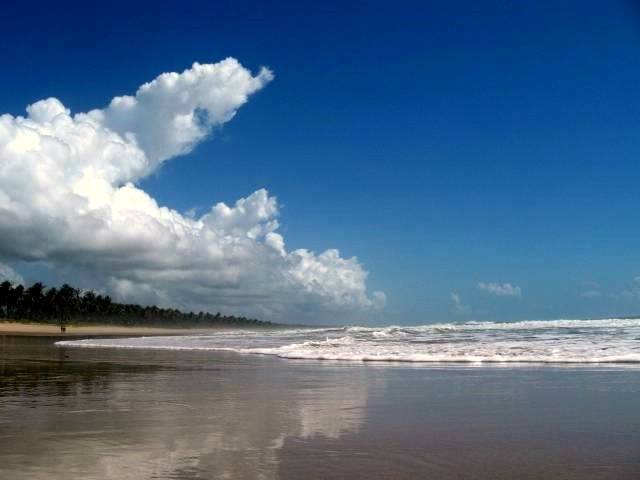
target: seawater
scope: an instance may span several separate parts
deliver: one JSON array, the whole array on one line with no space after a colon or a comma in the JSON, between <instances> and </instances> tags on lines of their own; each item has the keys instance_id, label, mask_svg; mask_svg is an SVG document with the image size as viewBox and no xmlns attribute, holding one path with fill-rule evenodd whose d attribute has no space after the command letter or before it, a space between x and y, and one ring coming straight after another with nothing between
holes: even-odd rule
<instances>
[{"instance_id":1,"label":"seawater","mask_svg":"<svg viewBox=\"0 0 640 480\"><path fill-rule=\"evenodd\" d=\"M206 351L229 351L247 355L271 355L289 359L303 359L389 362L521 364L539 363L550 364L624 364L640 366L640 319L611 319L596 320L564 320L508 322L476 322L435 324L415 326L308 328L261 330L227 330L197 335L73 340L56 342L58 346L96 348L115 348Z\"/></svg>"}]
</instances>

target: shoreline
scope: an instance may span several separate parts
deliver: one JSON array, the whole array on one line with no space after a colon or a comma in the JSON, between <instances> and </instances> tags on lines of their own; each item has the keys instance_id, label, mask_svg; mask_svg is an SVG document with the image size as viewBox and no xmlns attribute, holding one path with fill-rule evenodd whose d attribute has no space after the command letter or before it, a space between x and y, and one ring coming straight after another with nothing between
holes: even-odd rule
<instances>
[{"instance_id":1,"label":"shoreline","mask_svg":"<svg viewBox=\"0 0 640 480\"><path fill-rule=\"evenodd\" d=\"M67 325L65 333L61 332L59 327L55 325L15 322L0 322L0 337L10 336L72 338L81 337L90 338L94 337L127 336L160 336L194 334L209 332L217 329L202 329L150 327L107 325Z\"/></svg>"},{"instance_id":2,"label":"shoreline","mask_svg":"<svg viewBox=\"0 0 640 480\"><path fill-rule=\"evenodd\" d=\"M188 351L111 350L54 347L51 337L24 336L3 346L0 336L0 423L6 431L0 451L0 477L18 480L127 478L134 471L137 478L218 477L230 473L234 478L297 479L319 480L326 478L461 479L472 471L476 480L559 478L570 480L637 480L639 468L640 418L636 413L640 382L637 372L626 370L569 370L528 368L515 371L491 368L468 369L372 368L339 368L320 362L286 362L260 356Z\"/></svg>"}]
</instances>

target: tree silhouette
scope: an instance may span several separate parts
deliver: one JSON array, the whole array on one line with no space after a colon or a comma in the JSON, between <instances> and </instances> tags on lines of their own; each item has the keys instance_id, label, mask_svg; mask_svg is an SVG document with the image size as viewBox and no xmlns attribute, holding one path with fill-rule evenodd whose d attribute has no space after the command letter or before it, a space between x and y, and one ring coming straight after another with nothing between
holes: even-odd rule
<instances>
[{"instance_id":1,"label":"tree silhouette","mask_svg":"<svg viewBox=\"0 0 640 480\"><path fill-rule=\"evenodd\" d=\"M24 301L26 314L31 318L35 320L40 319L43 314L42 310L44 295L44 284L37 282L24 291L25 299Z\"/></svg>"},{"instance_id":2,"label":"tree silhouette","mask_svg":"<svg viewBox=\"0 0 640 480\"><path fill-rule=\"evenodd\" d=\"M4 281L0 286L0 317L4 318L8 318L8 309L7 311L10 296L11 294L12 286L9 281Z\"/></svg>"},{"instance_id":3,"label":"tree silhouette","mask_svg":"<svg viewBox=\"0 0 640 480\"><path fill-rule=\"evenodd\" d=\"M227 325L239 326L268 326L272 323L243 317L225 316L218 312L214 314L206 312L183 312L177 309L159 307L154 305L146 306L113 302L109 296L98 294L90 290L84 292L66 283L59 288L53 287L47 289L43 283L37 282L25 289L23 285L12 285L8 280L0 283L0 318L20 320L28 320L41 323L56 323L63 329L70 323L159 326L212 327Z\"/></svg>"}]
</instances>

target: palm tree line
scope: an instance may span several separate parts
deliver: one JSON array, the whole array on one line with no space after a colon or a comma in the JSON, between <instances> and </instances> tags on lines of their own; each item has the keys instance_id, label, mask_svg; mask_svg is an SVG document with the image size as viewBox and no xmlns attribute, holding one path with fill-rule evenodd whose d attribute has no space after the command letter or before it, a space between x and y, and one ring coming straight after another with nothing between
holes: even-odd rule
<instances>
[{"instance_id":1,"label":"palm tree line","mask_svg":"<svg viewBox=\"0 0 640 480\"><path fill-rule=\"evenodd\" d=\"M48 288L41 282L37 282L27 288L20 284L15 285L5 280L0 286L0 318L18 320L26 320L45 324L56 323L62 328L69 323L124 325L206 327L230 325L237 326L268 326L272 323L243 317L231 316L224 316L219 313L214 314L207 312L185 312L175 309L114 302L108 295L96 294L93 290L82 291L67 284L61 286Z\"/></svg>"}]
</instances>

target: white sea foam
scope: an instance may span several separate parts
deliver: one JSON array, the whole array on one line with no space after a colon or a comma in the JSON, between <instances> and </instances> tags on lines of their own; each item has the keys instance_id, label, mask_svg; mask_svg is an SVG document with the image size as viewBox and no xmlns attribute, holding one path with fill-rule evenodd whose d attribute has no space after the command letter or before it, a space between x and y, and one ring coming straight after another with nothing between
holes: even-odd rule
<instances>
[{"instance_id":1,"label":"white sea foam","mask_svg":"<svg viewBox=\"0 0 640 480\"><path fill-rule=\"evenodd\" d=\"M58 342L58 346L98 348L125 348L175 350L228 351L244 354L274 355L282 358L359 361L497 363L543 363L554 364L583 363L587 364L612 363L640 364L640 319L562 320L530 321L508 323L480 322L410 326L329 328L248 331L242 330L218 332L206 335L109 339L90 339Z\"/></svg>"}]
</instances>

